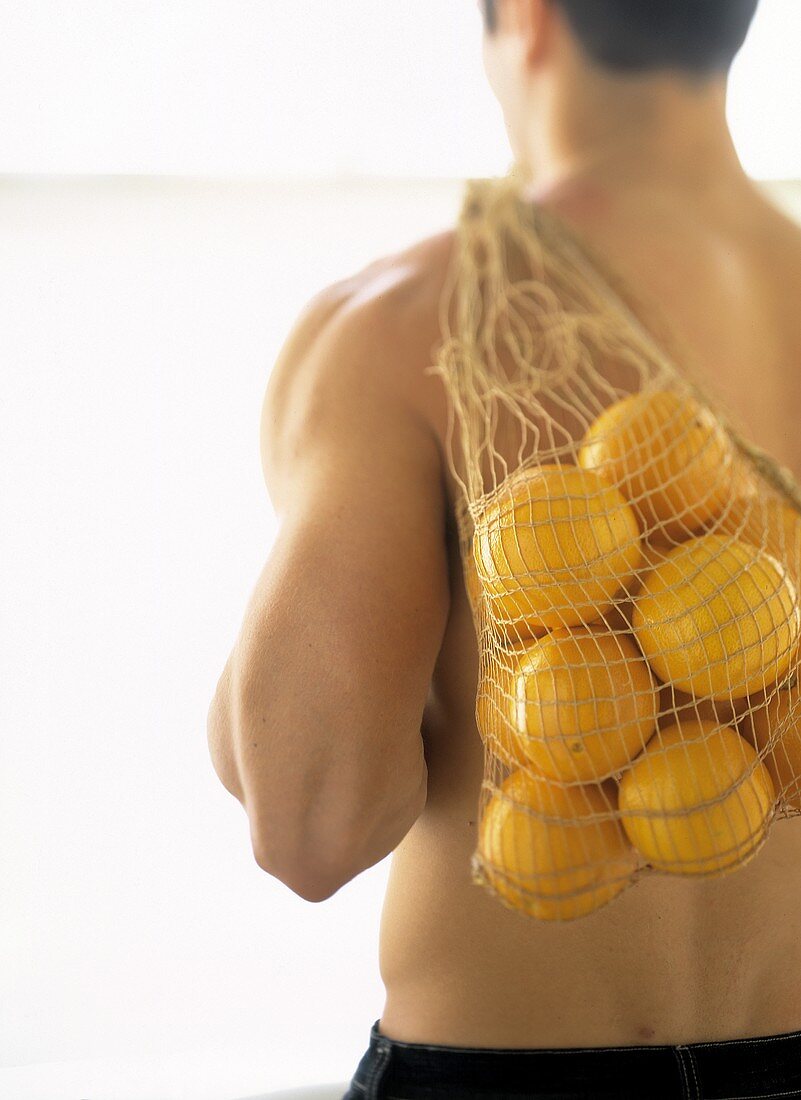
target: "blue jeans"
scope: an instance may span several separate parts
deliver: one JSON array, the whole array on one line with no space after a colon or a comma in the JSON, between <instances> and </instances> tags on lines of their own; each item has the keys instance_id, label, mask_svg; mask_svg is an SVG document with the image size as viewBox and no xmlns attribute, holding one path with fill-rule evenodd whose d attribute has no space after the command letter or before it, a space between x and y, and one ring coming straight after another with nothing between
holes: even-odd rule
<instances>
[{"instance_id":1,"label":"blue jeans","mask_svg":"<svg viewBox=\"0 0 801 1100\"><path fill-rule=\"evenodd\" d=\"M380 1034L378 1020L371 1028L369 1045L342 1100L571 1100L758 1100L801 1098L801 1031L766 1036L680 1045L652 1045L553 1049L471 1048L398 1042Z\"/></svg>"}]
</instances>

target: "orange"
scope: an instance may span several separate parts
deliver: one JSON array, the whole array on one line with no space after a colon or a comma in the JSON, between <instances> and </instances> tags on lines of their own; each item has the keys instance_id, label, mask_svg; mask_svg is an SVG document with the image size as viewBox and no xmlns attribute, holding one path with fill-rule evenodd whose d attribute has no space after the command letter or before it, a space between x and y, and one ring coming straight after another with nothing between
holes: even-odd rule
<instances>
[{"instance_id":1,"label":"orange","mask_svg":"<svg viewBox=\"0 0 801 1100\"><path fill-rule=\"evenodd\" d=\"M664 545L653 545L643 542L641 546L642 558L636 573L627 584L625 590L621 592L610 610L606 612L595 621L602 623L609 631L631 633L631 619L633 612L633 599L640 591L647 575L656 565L661 563L671 547Z\"/></svg>"},{"instance_id":2,"label":"orange","mask_svg":"<svg viewBox=\"0 0 801 1100\"><path fill-rule=\"evenodd\" d=\"M592 621L609 608L617 591L630 581L641 560L639 529L633 512L621 495L595 474L570 466L547 465L515 475L498 493L475 526L474 549L477 572L486 593L492 618L504 634L524 640L550 629Z\"/></svg>"},{"instance_id":3,"label":"orange","mask_svg":"<svg viewBox=\"0 0 801 1100\"><path fill-rule=\"evenodd\" d=\"M765 705L756 710L745 719L743 725L764 762L783 801L801 811L801 698L795 678L790 686L784 685L769 697Z\"/></svg>"},{"instance_id":4,"label":"orange","mask_svg":"<svg viewBox=\"0 0 801 1100\"><path fill-rule=\"evenodd\" d=\"M797 587L801 581L801 514L792 506L780 498L772 495L755 496L743 495L734 498L730 505L711 529L714 533L729 534L739 541L748 542L767 552L783 563Z\"/></svg>"},{"instance_id":5,"label":"orange","mask_svg":"<svg viewBox=\"0 0 801 1100\"><path fill-rule=\"evenodd\" d=\"M493 657L489 668L480 673L476 702L476 721L482 740L487 748L505 764L514 768L531 767L531 763L521 748L511 721L513 710L513 683L512 667L518 652L511 648L507 654L502 655L504 663Z\"/></svg>"},{"instance_id":6,"label":"orange","mask_svg":"<svg viewBox=\"0 0 801 1100\"><path fill-rule=\"evenodd\" d=\"M644 752L622 776L619 788L619 802L622 824L631 842L656 870L685 875L723 874L748 861L755 853L767 831L776 795L772 778L752 746L734 730L711 721L688 721L656 733Z\"/></svg>"},{"instance_id":7,"label":"orange","mask_svg":"<svg viewBox=\"0 0 801 1100\"><path fill-rule=\"evenodd\" d=\"M478 866L489 884L511 907L543 920L570 920L593 911L611 900L631 882L638 858L616 819L615 788L612 782L603 786L566 786L530 772L515 771L495 791L485 808L479 825ZM605 815L594 821L593 815Z\"/></svg>"},{"instance_id":8,"label":"orange","mask_svg":"<svg viewBox=\"0 0 801 1100\"><path fill-rule=\"evenodd\" d=\"M673 549L673 545L660 544L650 544L644 542L641 547L642 551L642 559L636 574L627 590L629 597L635 597L642 588L646 579L653 569L663 563L668 553Z\"/></svg>"},{"instance_id":9,"label":"orange","mask_svg":"<svg viewBox=\"0 0 801 1100\"><path fill-rule=\"evenodd\" d=\"M658 695L651 671L629 635L612 633L602 626L555 630L540 640L533 640L522 650L514 677L513 718L521 749L537 770L559 781L597 781L622 770L643 748L657 725Z\"/></svg>"},{"instance_id":10,"label":"orange","mask_svg":"<svg viewBox=\"0 0 801 1100\"><path fill-rule=\"evenodd\" d=\"M733 449L724 430L712 413L690 397L666 391L634 394L608 407L590 426L579 449L578 462L583 469L598 471L620 490L636 511L644 534L650 540L681 541L721 512L731 491Z\"/></svg>"},{"instance_id":11,"label":"orange","mask_svg":"<svg viewBox=\"0 0 801 1100\"><path fill-rule=\"evenodd\" d=\"M630 617L633 607L631 600L623 600L616 603L597 620L597 625L601 625L614 634L630 633Z\"/></svg>"},{"instance_id":12,"label":"orange","mask_svg":"<svg viewBox=\"0 0 801 1100\"><path fill-rule=\"evenodd\" d=\"M695 696L723 700L741 698L765 688L786 673L801 632L801 614L795 585L779 561L749 544L732 540L728 536L710 534L685 542L667 553L664 562L649 572L636 599L632 619L632 631L652 669L661 680Z\"/></svg>"},{"instance_id":13,"label":"orange","mask_svg":"<svg viewBox=\"0 0 801 1100\"><path fill-rule=\"evenodd\" d=\"M481 583L477 572L471 543L470 549L464 558L463 564L465 587L469 597L472 606L477 606L478 604L481 592Z\"/></svg>"},{"instance_id":14,"label":"orange","mask_svg":"<svg viewBox=\"0 0 801 1100\"><path fill-rule=\"evenodd\" d=\"M709 698L696 698L689 694L676 689L671 684L665 684L660 691L660 709L659 726L663 728L676 723L684 724L693 720L709 720L721 725L734 725L739 718L748 708L749 702L747 698L716 700Z\"/></svg>"}]
</instances>

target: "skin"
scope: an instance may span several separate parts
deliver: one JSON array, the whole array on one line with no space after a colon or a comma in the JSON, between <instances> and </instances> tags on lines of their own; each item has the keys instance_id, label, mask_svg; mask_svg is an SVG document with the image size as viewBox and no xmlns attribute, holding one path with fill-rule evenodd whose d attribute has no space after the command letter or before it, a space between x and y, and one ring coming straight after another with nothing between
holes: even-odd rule
<instances>
[{"instance_id":1,"label":"skin","mask_svg":"<svg viewBox=\"0 0 801 1100\"><path fill-rule=\"evenodd\" d=\"M437 306L453 241L448 232L377 263L319 296L300 320L270 378L263 416L263 452L268 489L282 519L281 548L267 563L221 685L218 721L210 721L210 744L218 773L246 807L259 863L309 899L318 901L394 849L381 923L380 967L387 994L379 1029L397 1040L474 1047L553 1047L683 1043L767 1035L801 1028L801 830L794 821L777 821L757 858L731 875L699 882L653 874L589 917L565 924L537 922L505 908L470 881L469 860L476 844L483 750L473 718L478 668L477 643L461 572L453 519L458 490L443 458L449 416L441 381L424 373L439 335ZM701 369L702 380L723 397L752 440L801 477L801 381L793 365L801 359L801 230L768 202L739 165L725 120L725 77L698 86L672 73L625 80L593 70L547 0L504 0L497 35L485 40L485 64L517 157L532 169L531 196L573 227L663 311ZM292 775L288 796L277 778Z\"/></svg>"}]
</instances>

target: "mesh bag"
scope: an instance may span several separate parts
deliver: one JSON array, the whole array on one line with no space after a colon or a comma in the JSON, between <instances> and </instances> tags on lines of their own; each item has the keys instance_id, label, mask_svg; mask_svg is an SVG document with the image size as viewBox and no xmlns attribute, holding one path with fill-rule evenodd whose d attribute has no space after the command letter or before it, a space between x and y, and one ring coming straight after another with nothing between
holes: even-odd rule
<instances>
[{"instance_id":1,"label":"mesh bag","mask_svg":"<svg viewBox=\"0 0 801 1100\"><path fill-rule=\"evenodd\" d=\"M459 487L456 514L461 559L480 649L475 716L484 747L484 770L471 878L506 906L542 920L573 920L609 903L645 874L714 876L731 873L757 855L775 818L801 813L801 707L797 671L801 633L801 494L789 473L744 439L718 399L707 399L692 377L691 359L657 319L646 330L632 291L576 231L542 208L525 201L514 173L502 180L469 182L458 226L454 257L441 306L442 339L429 371L441 377L448 396L447 460Z\"/></svg>"}]
</instances>

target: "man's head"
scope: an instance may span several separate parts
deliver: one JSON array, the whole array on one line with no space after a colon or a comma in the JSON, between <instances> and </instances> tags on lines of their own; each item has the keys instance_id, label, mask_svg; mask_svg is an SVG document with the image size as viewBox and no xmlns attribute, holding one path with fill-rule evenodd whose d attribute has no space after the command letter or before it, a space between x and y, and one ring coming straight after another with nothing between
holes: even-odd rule
<instances>
[{"instance_id":1,"label":"man's head","mask_svg":"<svg viewBox=\"0 0 801 1100\"><path fill-rule=\"evenodd\" d=\"M710 75L727 72L734 57L742 45L760 0L549 0L550 4L559 9L588 59L596 65L619 72L642 72L658 69L673 69L696 75ZM488 32L494 33L498 23L498 9L505 0L482 0Z\"/></svg>"},{"instance_id":2,"label":"man's head","mask_svg":"<svg viewBox=\"0 0 801 1100\"><path fill-rule=\"evenodd\" d=\"M478 0L485 16L484 58L487 75L504 112L512 144L519 162L532 164L560 127L592 134L597 143L602 131L613 131L617 123L651 129L670 110L677 133L683 133L683 104L693 109L708 102L710 118L721 118L728 71L746 36L760 0Z\"/></svg>"}]
</instances>

